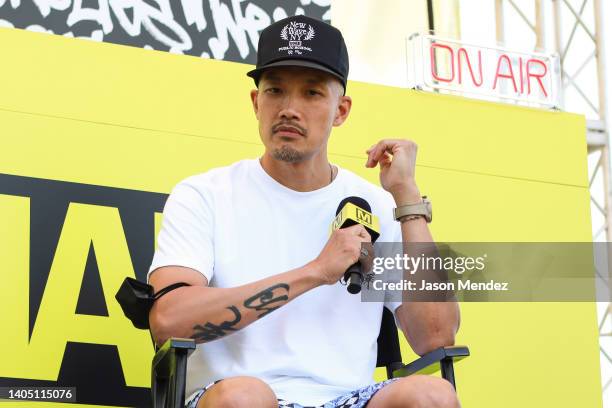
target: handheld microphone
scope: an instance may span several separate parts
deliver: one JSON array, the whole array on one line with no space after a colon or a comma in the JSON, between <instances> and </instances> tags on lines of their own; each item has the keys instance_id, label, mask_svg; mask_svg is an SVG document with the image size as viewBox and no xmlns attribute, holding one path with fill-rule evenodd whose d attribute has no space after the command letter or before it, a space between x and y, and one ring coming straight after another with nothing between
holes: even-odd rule
<instances>
[{"instance_id":1,"label":"handheld microphone","mask_svg":"<svg viewBox=\"0 0 612 408\"><path fill-rule=\"evenodd\" d=\"M367 201L360 197L351 196L342 200L339 205L336 212L336 216L331 226L332 231L337 229L344 228L359 224L363 225L371 238L373 244L379 236L379 224L378 217L371 213L371 207ZM363 278L360 261L358 261L349 267L345 273L343 278L347 283L347 289L349 293L355 294L360 292Z\"/></svg>"}]
</instances>

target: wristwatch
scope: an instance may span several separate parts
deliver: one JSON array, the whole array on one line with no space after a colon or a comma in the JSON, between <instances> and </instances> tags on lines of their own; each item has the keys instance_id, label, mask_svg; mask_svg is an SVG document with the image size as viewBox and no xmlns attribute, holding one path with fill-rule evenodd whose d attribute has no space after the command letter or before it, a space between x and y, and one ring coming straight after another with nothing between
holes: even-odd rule
<instances>
[{"instance_id":1,"label":"wristwatch","mask_svg":"<svg viewBox=\"0 0 612 408\"><path fill-rule=\"evenodd\" d=\"M401 207L394 208L394 219L399 221L404 217L410 215L417 215L424 216L428 224L432 221L432 207L431 202L426 196L422 196L422 202L414 204L399 206Z\"/></svg>"}]
</instances>

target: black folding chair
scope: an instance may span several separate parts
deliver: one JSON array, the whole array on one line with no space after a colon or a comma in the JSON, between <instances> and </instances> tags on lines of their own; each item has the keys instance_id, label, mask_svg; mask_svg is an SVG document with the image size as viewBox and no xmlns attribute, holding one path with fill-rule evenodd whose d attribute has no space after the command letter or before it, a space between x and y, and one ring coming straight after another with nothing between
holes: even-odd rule
<instances>
[{"instance_id":1,"label":"black folding chair","mask_svg":"<svg viewBox=\"0 0 612 408\"><path fill-rule=\"evenodd\" d=\"M411 363L404 365L401 356L398 333L393 314L390 310L384 307L382 321L378 339L377 367L386 367L387 378L402 377L417 373L422 374L432 374L441 369L441 376L447 380L456 388L453 363L469 356L469 349L465 346L459 346L441 347L426 354ZM195 340L189 339L170 338L157 351L154 357L152 367L152 382L151 389L154 408L183 408L185 397L185 383L187 360L189 356L195 349Z\"/></svg>"}]
</instances>

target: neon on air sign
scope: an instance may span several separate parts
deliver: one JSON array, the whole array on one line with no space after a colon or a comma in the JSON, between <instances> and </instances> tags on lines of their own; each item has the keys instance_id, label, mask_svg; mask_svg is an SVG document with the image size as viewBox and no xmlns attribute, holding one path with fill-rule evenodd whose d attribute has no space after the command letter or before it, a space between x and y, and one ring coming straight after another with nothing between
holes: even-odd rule
<instances>
[{"instance_id":1,"label":"neon on air sign","mask_svg":"<svg viewBox=\"0 0 612 408\"><path fill-rule=\"evenodd\" d=\"M417 89L457 94L492 100L515 101L526 105L553 108L560 108L559 90L560 86L560 67L558 55L552 54L515 52L501 47L490 47L467 44L459 41L440 38L430 35L414 34L408 40L408 86Z\"/></svg>"}]
</instances>

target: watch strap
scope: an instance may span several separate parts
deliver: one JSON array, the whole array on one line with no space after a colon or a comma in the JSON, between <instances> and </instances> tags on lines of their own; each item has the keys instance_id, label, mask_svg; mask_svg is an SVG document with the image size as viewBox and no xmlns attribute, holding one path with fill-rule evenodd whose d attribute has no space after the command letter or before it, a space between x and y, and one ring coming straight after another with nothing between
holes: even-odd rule
<instances>
[{"instance_id":1,"label":"watch strap","mask_svg":"<svg viewBox=\"0 0 612 408\"><path fill-rule=\"evenodd\" d=\"M426 196L423 196L423 201L420 203L405 205L394 208L394 219L398 221L403 217L410 215L421 215L425 217L428 223L432 221L432 216L431 203Z\"/></svg>"}]
</instances>

